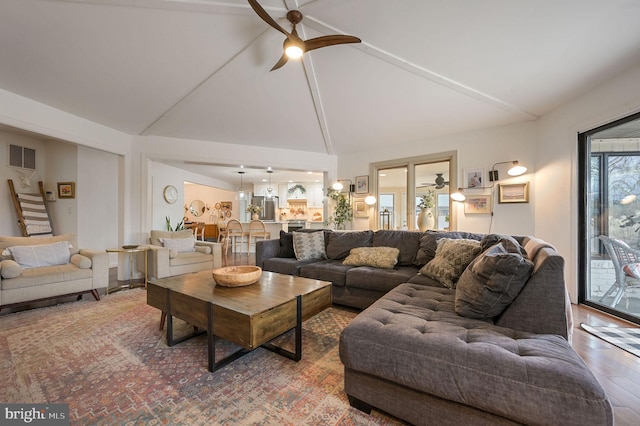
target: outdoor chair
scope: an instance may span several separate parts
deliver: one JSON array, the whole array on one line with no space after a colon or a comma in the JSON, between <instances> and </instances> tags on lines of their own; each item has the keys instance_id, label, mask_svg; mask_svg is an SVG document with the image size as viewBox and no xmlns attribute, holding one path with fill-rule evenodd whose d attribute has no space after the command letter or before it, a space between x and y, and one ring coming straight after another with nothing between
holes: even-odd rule
<instances>
[{"instance_id":1,"label":"outdoor chair","mask_svg":"<svg viewBox=\"0 0 640 426\"><path fill-rule=\"evenodd\" d=\"M632 249L625 242L602 235L598 237L602 242L613 264L616 279L613 284L600 299L601 302L617 290L609 306L613 308L620 302L623 296L626 298L626 307L628 310L629 302L626 292L627 288L640 285L640 250Z\"/></svg>"}]
</instances>

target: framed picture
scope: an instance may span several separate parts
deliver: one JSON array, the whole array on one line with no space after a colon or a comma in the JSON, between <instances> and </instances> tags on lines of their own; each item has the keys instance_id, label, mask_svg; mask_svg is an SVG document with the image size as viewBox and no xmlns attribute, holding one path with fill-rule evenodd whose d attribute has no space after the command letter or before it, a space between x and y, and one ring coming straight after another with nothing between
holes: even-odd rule
<instances>
[{"instance_id":1,"label":"framed picture","mask_svg":"<svg viewBox=\"0 0 640 426\"><path fill-rule=\"evenodd\" d=\"M467 196L465 204L465 214L487 214L491 213L491 195L473 195L471 196Z\"/></svg>"},{"instance_id":2,"label":"framed picture","mask_svg":"<svg viewBox=\"0 0 640 426\"><path fill-rule=\"evenodd\" d=\"M368 194L369 192L369 176L367 175L365 176L357 176L355 185L356 187L356 194Z\"/></svg>"},{"instance_id":3,"label":"framed picture","mask_svg":"<svg viewBox=\"0 0 640 426\"><path fill-rule=\"evenodd\" d=\"M71 199L75 198L75 182L57 182L58 194L58 199Z\"/></svg>"},{"instance_id":4,"label":"framed picture","mask_svg":"<svg viewBox=\"0 0 640 426\"><path fill-rule=\"evenodd\" d=\"M477 188L479 189L485 186L485 168L475 168L473 169L465 169L464 172L464 181L463 181L465 189L472 189Z\"/></svg>"},{"instance_id":5,"label":"framed picture","mask_svg":"<svg viewBox=\"0 0 640 426\"><path fill-rule=\"evenodd\" d=\"M529 182L525 183L509 184L499 184L499 203L529 203Z\"/></svg>"},{"instance_id":6,"label":"framed picture","mask_svg":"<svg viewBox=\"0 0 640 426\"><path fill-rule=\"evenodd\" d=\"M225 211L229 211L232 210L232 202L230 201L222 201L224 202L220 202L220 209Z\"/></svg>"},{"instance_id":7,"label":"framed picture","mask_svg":"<svg viewBox=\"0 0 640 426\"><path fill-rule=\"evenodd\" d=\"M355 200L353 210L354 208L354 216L357 217L368 217L368 211L367 207L368 207L364 201L365 200Z\"/></svg>"}]
</instances>

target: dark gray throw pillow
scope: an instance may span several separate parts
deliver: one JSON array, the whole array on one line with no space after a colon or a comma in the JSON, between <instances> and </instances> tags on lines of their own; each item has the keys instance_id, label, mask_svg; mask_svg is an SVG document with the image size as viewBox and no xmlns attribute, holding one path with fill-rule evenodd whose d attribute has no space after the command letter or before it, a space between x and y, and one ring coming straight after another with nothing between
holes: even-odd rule
<instances>
[{"instance_id":1,"label":"dark gray throw pillow","mask_svg":"<svg viewBox=\"0 0 640 426\"><path fill-rule=\"evenodd\" d=\"M533 263L524 256L520 254L510 241L506 240L492 246L475 259L461 275L456 287L455 304L456 313L467 318L488 319L500 315L513 301L518 295L531 275L533 268Z\"/></svg>"},{"instance_id":2,"label":"dark gray throw pillow","mask_svg":"<svg viewBox=\"0 0 640 426\"><path fill-rule=\"evenodd\" d=\"M278 257L283 258L295 258L295 253L293 245L293 235L280 229L280 246L279 253Z\"/></svg>"},{"instance_id":3,"label":"dark gray throw pillow","mask_svg":"<svg viewBox=\"0 0 640 426\"><path fill-rule=\"evenodd\" d=\"M526 251L514 237L508 235L498 234L487 234L481 241L481 248L482 252L486 251L490 247L504 241L508 241L504 245L506 250L510 252L515 252L519 253L524 256L528 256L527 255Z\"/></svg>"},{"instance_id":4,"label":"dark gray throw pillow","mask_svg":"<svg viewBox=\"0 0 640 426\"><path fill-rule=\"evenodd\" d=\"M442 238L457 239L468 239L480 241L485 235L462 231L441 231L427 230L419 237L419 247L415 254L413 261L413 265L422 266L434 259L437 246L437 241Z\"/></svg>"}]
</instances>

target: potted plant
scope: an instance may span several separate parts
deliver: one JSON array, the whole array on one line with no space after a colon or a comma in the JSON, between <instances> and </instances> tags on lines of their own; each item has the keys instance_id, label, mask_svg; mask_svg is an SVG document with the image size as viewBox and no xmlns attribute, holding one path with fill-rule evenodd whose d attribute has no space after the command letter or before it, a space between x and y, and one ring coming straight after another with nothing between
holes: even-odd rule
<instances>
[{"instance_id":1,"label":"potted plant","mask_svg":"<svg viewBox=\"0 0 640 426\"><path fill-rule=\"evenodd\" d=\"M261 207L257 205L249 204L247 208L246 207L246 212L248 212L252 214L252 220L258 220L259 218L259 213L260 213L262 209Z\"/></svg>"},{"instance_id":2,"label":"potted plant","mask_svg":"<svg viewBox=\"0 0 640 426\"><path fill-rule=\"evenodd\" d=\"M346 222L351 222L353 219L353 212L347 196L343 193L336 191L329 192L329 198L335 202L333 213L324 224L333 225L336 230L344 230Z\"/></svg>"}]
</instances>

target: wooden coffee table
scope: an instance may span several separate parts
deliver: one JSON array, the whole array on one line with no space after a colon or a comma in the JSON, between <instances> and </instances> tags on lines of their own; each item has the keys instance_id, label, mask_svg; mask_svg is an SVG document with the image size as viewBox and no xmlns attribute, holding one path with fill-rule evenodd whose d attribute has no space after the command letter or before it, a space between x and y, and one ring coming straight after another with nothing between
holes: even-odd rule
<instances>
[{"instance_id":1,"label":"wooden coffee table","mask_svg":"<svg viewBox=\"0 0 640 426\"><path fill-rule=\"evenodd\" d=\"M159 279L149 279L147 287L147 304L167 313L167 344L171 346L204 333L208 335L208 369L212 372L258 347L264 347L298 362L302 357L302 322L331 306L331 282L322 281L263 271L261 278L257 283L247 286L234 288L218 286L212 277L211 270L202 272ZM216 337L238 344L243 348L216 362L215 356ZM268 343L273 339L294 328L295 350L291 352ZM197 328L194 333L174 339L172 317L176 316Z\"/></svg>"}]
</instances>

